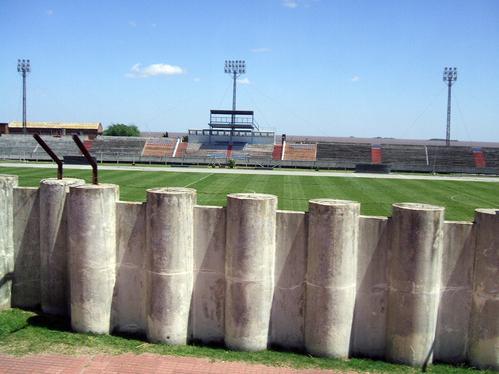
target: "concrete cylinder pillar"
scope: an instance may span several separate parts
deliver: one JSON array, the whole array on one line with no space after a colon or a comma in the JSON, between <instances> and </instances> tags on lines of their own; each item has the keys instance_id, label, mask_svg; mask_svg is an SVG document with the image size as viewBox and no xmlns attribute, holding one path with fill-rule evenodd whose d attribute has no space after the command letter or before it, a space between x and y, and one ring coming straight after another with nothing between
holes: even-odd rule
<instances>
[{"instance_id":1,"label":"concrete cylinder pillar","mask_svg":"<svg viewBox=\"0 0 499 374\"><path fill-rule=\"evenodd\" d=\"M101 334L110 333L111 319L111 309L116 273L116 204L119 194L119 187L111 184L102 184L98 185L83 185L70 187L68 203L68 235L71 325L75 331Z\"/></svg>"},{"instance_id":2,"label":"concrete cylinder pillar","mask_svg":"<svg viewBox=\"0 0 499 374\"><path fill-rule=\"evenodd\" d=\"M305 330L305 349L313 355L340 358L347 358L349 354L350 339L355 305L358 239L360 204L356 202L340 200L324 199L314 199L309 202L309 224L306 287Z\"/></svg>"},{"instance_id":3,"label":"concrete cylinder pillar","mask_svg":"<svg viewBox=\"0 0 499 374\"><path fill-rule=\"evenodd\" d=\"M194 206L196 202L196 191L188 188L168 187L170 188L156 188L147 190L147 230L146 241L148 259L147 264L148 283L147 328L147 336L150 341L155 342L174 344L187 344L189 315L192 291L193 275L193 224Z\"/></svg>"},{"instance_id":4,"label":"concrete cylinder pillar","mask_svg":"<svg viewBox=\"0 0 499 374\"><path fill-rule=\"evenodd\" d=\"M391 221L392 232L388 266L388 283L389 287L387 308L386 357L389 361L416 366L422 366L432 363L432 358L438 312L443 244L444 208L425 204L409 203L393 204L393 213Z\"/></svg>"},{"instance_id":5,"label":"concrete cylinder pillar","mask_svg":"<svg viewBox=\"0 0 499 374\"><path fill-rule=\"evenodd\" d=\"M14 267L13 218L13 206L14 202L13 195L13 189L18 185L18 177L9 175L0 175L0 310L11 307L11 300L12 278Z\"/></svg>"},{"instance_id":6,"label":"concrete cylinder pillar","mask_svg":"<svg viewBox=\"0 0 499 374\"><path fill-rule=\"evenodd\" d=\"M235 350L252 351L267 349L273 290L276 243L276 219L277 197L272 195L249 193L228 194L227 215L226 254L225 274L226 279L225 322L225 342L228 347Z\"/></svg>"},{"instance_id":7,"label":"concrete cylinder pillar","mask_svg":"<svg viewBox=\"0 0 499 374\"><path fill-rule=\"evenodd\" d=\"M67 212L66 199L70 187L85 184L84 180L79 179L67 178L59 180L59 179L43 179L40 184L40 236L40 270L41 292L41 307L44 313L59 315L68 315L69 300L67 290L69 287L67 273L68 256L67 239Z\"/></svg>"},{"instance_id":8,"label":"concrete cylinder pillar","mask_svg":"<svg viewBox=\"0 0 499 374\"><path fill-rule=\"evenodd\" d=\"M499 370L499 234L499 210L487 209L477 209L475 222L476 228L476 241L471 318L469 352L469 360L472 365L481 369Z\"/></svg>"}]
</instances>

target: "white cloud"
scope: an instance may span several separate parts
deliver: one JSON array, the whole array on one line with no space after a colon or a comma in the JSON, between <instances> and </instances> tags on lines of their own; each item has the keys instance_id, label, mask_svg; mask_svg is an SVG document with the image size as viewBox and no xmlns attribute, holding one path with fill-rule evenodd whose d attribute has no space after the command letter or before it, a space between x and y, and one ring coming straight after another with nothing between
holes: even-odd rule
<instances>
[{"instance_id":1,"label":"white cloud","mask_svg":"<svg viewBox=\"0 0 499 374\"><path fill-rule=\"evenodd\" d=\"M134 21L132 20L128 22L128 25L131 27L135 28L137 25L138 24Z\"/></svg>"},{"instance_id":2,"label":"white cloud","mask_svg":"<svg viewBox=\"0 0 499 374\"><path fill-rule=\"evenodd\" d=\"M313 3L317 3L321 0L281 0L281 4L285 7L290 9L294 9L299 7L302 8L309 8L311 7L315 4Z\"/></svg>"},{"instance_id":3,"label":"white cloud","mask_svg":"<svg viewBox=\"0 0 499 374\"><path fill-rule=\"evenodd\" d=\"M178 75L186 73L182 67L173 65L165 64L153 64L146 66L142 66L138 63L131 67L130 72L126 74L127 77L136 78L145 78L153 76L164 75Z\"/></svg>"},{"instance_id":4,"label":"white cloud","mask_svg":"<svg viewBox=\"0 0 499 374\"><path fill-rule=\"evenodd\" d=\"M239 79L236 81L240 84L246 85L251 84L250 80L247 78L241 78L243 79Z\"/></svg>"},{"instance_id":5,"label":"white cloud","mask_svg":"<svg viewBox=\"0 0 499 374\"><path fill-rule=\"evenodd\" d=\"M51 9L47 9L49 10L45 10L47 11L45 12L47 16L52 16L54 13L55 12Z\"/></svg>"},{"instance_id":6,"label":"white cloud","mask_svg":"<svg viewBox=\"0 0 499 374\"><path fill-rule=\"evenodd\" d=\"M355 75L353 76L352 76L351 80L352 82L356 82L360 81L361 78L359 77L361 76Z\"/></svg>"},{"instance_id":7,"label":"white cloud","mask_svg":"<svg viewBox=\"0 0 499 374\"><path fill-rule=\"evenodd\" d=\"M266 47L263 47L259 48L254 48L250 50L253 53L266 53L271 51L271 49Z\"/></svg>"},{"instance_id":8,"label":"white cloud","mask_svg":"<svg viewBox=\"0 0 499 374\"><path fill-rule=\"evenodd\" d=\"M293 9L298 7L298 2L295 0L282 0L282 5L285 7Z\"/></svg>"}]
</instances>

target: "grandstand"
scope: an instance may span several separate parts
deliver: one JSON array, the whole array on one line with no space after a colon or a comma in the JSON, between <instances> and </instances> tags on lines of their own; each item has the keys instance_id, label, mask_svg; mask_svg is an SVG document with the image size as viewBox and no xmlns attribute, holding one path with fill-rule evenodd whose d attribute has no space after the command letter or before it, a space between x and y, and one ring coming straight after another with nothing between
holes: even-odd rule
<instances>
[{"instance_id":1,"label":"grandstand","mask_svg":"<svg viewBox=\"0 0 499 374\"><path fill-rule=\"evenodd\" d=\"M185 142L180 139L152 137L119 137L99 136L94 139L83 140L85 145L99 162L131 162L206 165L212 164L215 158L219 164L227 163L230 158L247 166L355 169L357 164L380 164L389 165L392 171L445 172L499 174L499 144L486 144L480 147L475 143L463 143L447 147L435 141L408 141L404 144L402 140L392 139L387 142L372 138L370 142L307 142L285 141L281 144L237 142L238 135L233 134L232 143L219 139L215 142L217 135L212 134L212 141L198 142ZM0 158L16 160L46 160L50 159L31 136L4 134L0 137ZM80 153L70 136L45 136L44 139L59 157L80 155Z\"/></svg>"}]
</instances>

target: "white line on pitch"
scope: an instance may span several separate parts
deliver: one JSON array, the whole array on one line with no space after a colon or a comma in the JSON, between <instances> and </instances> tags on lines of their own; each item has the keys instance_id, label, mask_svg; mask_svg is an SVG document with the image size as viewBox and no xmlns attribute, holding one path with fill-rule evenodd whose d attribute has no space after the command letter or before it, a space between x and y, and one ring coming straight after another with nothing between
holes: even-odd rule
<instances>
[{"instance_id":1,"label":"white line on pitch","mask_svg":"<svg viewBox=\"0 0 499 374\"><path fill-rule=\"evenodd\" d=\"M201 181L213 175L214 174L209 174L199 179L184 186L184 187L188 187Z\"/></svg>"}]
</instances>

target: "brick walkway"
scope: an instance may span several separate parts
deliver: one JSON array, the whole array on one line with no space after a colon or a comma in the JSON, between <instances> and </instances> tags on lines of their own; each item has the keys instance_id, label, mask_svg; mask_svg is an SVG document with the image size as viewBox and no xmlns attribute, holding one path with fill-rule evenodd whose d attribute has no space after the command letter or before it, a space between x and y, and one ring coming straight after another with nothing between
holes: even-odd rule
<instances>
[{"instance_id":1,"label":"brick walkway","mask_svg":"<svg viewBox=\"0 0 499 374\"><path fill-rule=\"evenodd\" d=\"M114 356L107 355L91 356L79 356L51 355L33 355L20 357L4 355L0 355L0 373L85 373L186 373L222 373L239 374L244 373L261 374L314 373L332 373L332 371L318 370L301 370L285 368L270 367L262 365L256 365L238 362L212 362L208 359L147 354L137 355L129 354Z\"/></svg>"}]
</instances>

